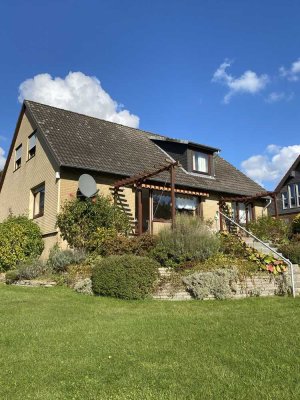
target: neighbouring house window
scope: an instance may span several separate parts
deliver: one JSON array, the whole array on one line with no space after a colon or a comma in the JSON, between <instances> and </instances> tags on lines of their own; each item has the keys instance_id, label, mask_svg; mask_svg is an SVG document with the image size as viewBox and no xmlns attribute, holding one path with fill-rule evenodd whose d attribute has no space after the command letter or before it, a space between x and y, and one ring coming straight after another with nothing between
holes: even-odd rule
<instances>
[{"instance_id":1,"label":"neighbouring house window","mask_svg":"<svg viewBox=\"0 0 300 400\"><path fill-rule=\"evenodd\" d=\"M290 201L290 207L292 208L296 206L296 185L294 184L290 184L292 185L288 185L288 189Z\"/></svg>"},{"instance_id":2,"label":"neighbouring house window","mask_svg":"<svg viewBox=\"0 0 300 400\"><path fill-rule=\"evenodd\" d=\"M193 170L199 172L208 173L209 167L209 155L205 153L195 151L193 154Z\"/></svg>"},{"instance_id":3,"label":"neighbouring house window","mask_svg":"<svg viewBox=\"0 0 300 400\"><path fill-rule=\"evenodd\" d=\"M16 148L15 153L15 170L16 170L21 167L21 163L22 149L22 145L20 145Z\"/></svg>"},{"instance_id":4,"label":"neighbouring house window","mask_svg":"<svg viewBox=\"0 0 300 400\"><path fill-rule=\"evenodd\" d=\"M171 195L168 193L162 193L158 191L153 191L153 219L162 219L167 220L171 219ZM176 213L179 214L185 213L186 214L194 215L197 208L199 204L199 199L195 196L191 196L176 194L175 197L175 203Z\"/></svg>"},{"instance_id":5,"label":"neighbouring house window","mask_svg":"<svg viewBox=\"0 0 300 400\"><path fill-rule=\"evenodd\" d=\"M45 185L42 185L32 190L33 196L33 218L37 218L43 216L44 214L45 194Z\"/></svg>"},{"instance_id":6,"label":"neighbouring house window","mask_svg":"<svg viewBox=\"0 0 300 400\"><path fill-rule=\"evenodd\" d=\"M29 160L35 156L36 152L36 133L34 133L28 137L28 155L27 159Z\"/></svg>"},{"instance_id":7,"label":"neighbouring house window","mask_svg":"<svg viewBox=\"0 0 300 400\"><path fill-rule=\"evenodd\" d=\"M289 207L288 192L283 192L282 195L282 203L283 209L287 209Z\"/></svg>"},{"instance_id":8,"label":"neighbouring house window","mask_svg":"<svg viewBox=\"0 0 300 400\"><path fill-rule=\"evenodd\" d=\"M296 184L297 202L297 206L300 207L300 183Z\"/></svg>"}]
</instances>

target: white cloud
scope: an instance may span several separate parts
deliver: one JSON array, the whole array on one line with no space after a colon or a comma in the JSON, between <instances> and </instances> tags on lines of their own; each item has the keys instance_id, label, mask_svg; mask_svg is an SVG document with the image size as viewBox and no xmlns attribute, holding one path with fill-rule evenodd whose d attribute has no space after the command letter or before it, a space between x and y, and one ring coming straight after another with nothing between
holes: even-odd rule
<instances>
[{"instance_id":1,"label":"white cloud","mask_svg":"<svg viewBox=\"0 0 300 400\"><path fill-rule=\"evenodd\" d=\"M241 76L236 78L229 74L225 71L231 66L232 62L224 61L215 72L212 79L212 82L217 82L223 84L229 88L229 92L225 95L224 99L224 103L227 104L229 103L233 95L240 93L246 93L255 94L263 90L269 81L268 75L264 74L259 76L254 72L250 70L245 71Z\"/></svg>"},{"instance_id":2,"label":"white cloud","mask_svg":"<svg viewBox=\"0 0 300 400\"><path fill-rule=\"evenodd\" d=\"M4 149L0 147L0 170L1 172L5 164L6 160L5 155L4 157L5 153Z\"/></svg>"},{"instance_id":3,"label":"white cloud","mask_svg":"<svg viewBox=\"0 0 300 400\"><path fill-rule=\"evenodd\" d=\"M300 153L300 144L282 147L270 143L263 154L252 156L241 163L242 169L249 177L261 184L266 183L264 182L274 183L280 180L290 167Z\"/></svg>"},{"instance_id":4,"label":"white cloud","mask_svg":"<svg viewBox=\"0 0 300 400\"><path fill-rule=\"evenodd\" d=\"M288 94L284 92L272 92L265 98L265 102L269 103L270 104L282 101L286 101L287 102L291 101L294 97L294 93L290 93Z\"/></svg>"},{"instance_id":5,"label":"white cloud","mask_svg":"<svg viewBox=\"0 0 300 400\"><path fill-rule=\"evenodd\" d=\"M19 87L19 101L21 102L25 99L31 100L84 114L129 126L137 128L139 124L139 117L130 113L128 110L124 109L122 104L118 104L102 87L100 82L96 77L88 76L80 72L71 72L64 78L57 77L53 78L50 74L39 74L30 79L25 80Z\"/></svg>"},{"instance_id":6,"label":"white cloud","mask_svg":"<svg viewBox=\"0 0 300 400\"><path fill-rule=\"evenodd\" d=\"M291 81L298 81L300 78L300 57L298 60L292 63L290 68L286 69L284 66L280 67L279 71L281 76L286 78Z\"/></svg>"}]
</instances>

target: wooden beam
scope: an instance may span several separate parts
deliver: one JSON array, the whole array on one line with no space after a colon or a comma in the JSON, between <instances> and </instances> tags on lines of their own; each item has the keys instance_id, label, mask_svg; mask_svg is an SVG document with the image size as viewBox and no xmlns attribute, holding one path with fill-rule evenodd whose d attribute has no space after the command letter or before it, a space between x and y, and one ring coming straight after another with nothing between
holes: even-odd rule
<instances>
[{"instance_id":1,"label":"wooden beam","mask_svg":"<svg viewBox=\"0 0 300 400\"><path fill-rule=\"evenodd\" d=\"M172 224L172 228L173 230L175 226L176 210L176 206L175 201L176 203L175 196L175 167L176 166L172 165L170 171L171 190L171 208Z\"/></svg>"},{"instance_id":2,"label":"wooden beam","mask_svg":"<svg viewBox=\"0 0 300 400\"><path fill-rule=\"evenodd\" d=\"M137 189L137 233L139 236L142 235L143 221L142 201L142 189L143 188L139 187Z\"/></svg>"},{"instance_id":3,"label":"wooden beam","mask_svg":"<svg viewBox=\"0 0 300 400\"><path fill-rule=\"evenodd\" d=\"M135 184L139 185L144 181L149 178L157 175L161 173L162 172L169 170L174 166L178 166L180 165L178 161L176 161L160 167L152 171L145 171L131 177L125 178L118 181L113 184L114 188L118 188L127 185L131 185Z\"/></svg>"},{"instance_id":4,"label":"wooden beam","mask_svg":"<svg viewBox=\"0 0 300 400\"><path fill-rule=\"evenodd\" d=\"M278 212L277 197L275 193L273 196L274 205L275 217L278 218L279 214L278 216Z\"/></svg>"}]
</instances>

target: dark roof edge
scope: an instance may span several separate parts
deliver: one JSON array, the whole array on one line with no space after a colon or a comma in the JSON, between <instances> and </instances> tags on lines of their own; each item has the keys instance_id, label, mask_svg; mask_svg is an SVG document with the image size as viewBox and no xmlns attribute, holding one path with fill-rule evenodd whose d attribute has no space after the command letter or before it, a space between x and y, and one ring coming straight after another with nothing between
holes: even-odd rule
<instances>
[{"instance_id":1,"label":"dark roof edge","mask_svg":"<svg viewBox=\"0 0 300 400\"><path fill-rule=\"evenodd\" d=\"M276 192L280 191L281 188L284 184L286 180L289 176L291 171L300 163L300 153L299 155L291 166L283 177L280 181L276 187L274 191Z\"/></svg>"}]
</instances>

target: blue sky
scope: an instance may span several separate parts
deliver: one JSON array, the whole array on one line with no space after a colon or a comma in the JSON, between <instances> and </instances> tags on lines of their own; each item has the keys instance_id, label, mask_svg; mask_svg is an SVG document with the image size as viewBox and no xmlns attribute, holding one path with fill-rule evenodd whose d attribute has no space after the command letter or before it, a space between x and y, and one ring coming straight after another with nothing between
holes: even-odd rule
<instances>
[{"instance_id":1,"label":"blue sky","mask_svg":"<svg viewBox=\"0 0 300 400\"><path fill-rule=\"evenodd\" d=\"M0 165L7 153L20 107L19 96L55 104L135 126L174 137L185 138L221 148L223 157L269 188L273 188L280 176L300 151L300 61L300 1L226 1L202 0L127 1L23 1L3 0L0 4L0 42L1 46L0 83ZM82 81L85 86L81 95ZM91 78L96 77L101 83Z\"/></svg>"}]
</instances>

